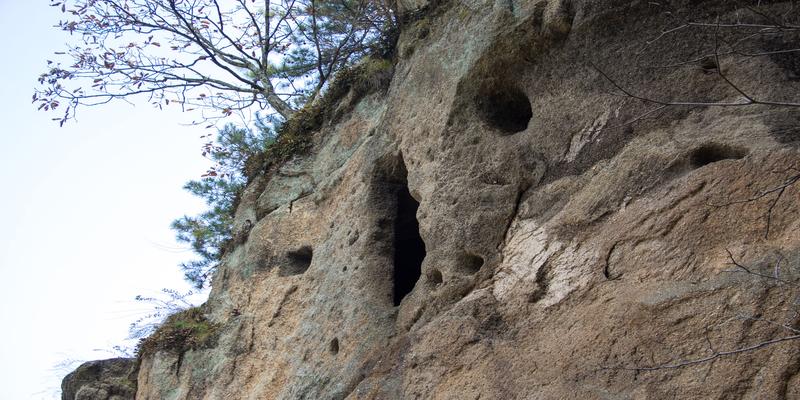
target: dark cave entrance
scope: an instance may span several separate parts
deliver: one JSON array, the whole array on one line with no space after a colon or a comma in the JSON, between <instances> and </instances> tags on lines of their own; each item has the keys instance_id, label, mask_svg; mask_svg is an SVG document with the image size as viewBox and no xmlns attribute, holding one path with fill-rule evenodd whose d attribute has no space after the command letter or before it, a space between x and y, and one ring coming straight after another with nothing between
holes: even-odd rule
<instances>
[{"instance_id":1,"label":"dark cave entrance","mask_svg":"<svg viewBox=\"0 0 800 400\"><path fill-rule=\"evenodd\" d=\"M417 214L420 204L410 193L408 181L408 173L402 153L389 153L377 159L370 191L370 205L377 211L374 215L375 229L369 236L372 243L370 247L375 253L380 271L375 277L382 280L380 286L380 296L395 307L399 306L405 297L413 290L421 276L423 260L426 256L426 246L421 236Z\"/></svg>"},{"instance_id":2,"label":"dark cave entrance","mask_svg":"<svg viewBox=\"0 0 800 400\"><path fill-rule=\"evenodd\" d=\"M521 90L515 87L502 84L495 84L490 86L487 84L480 93L476 99L479 112L484 121L494 128L499 130L502 135L511 135L526 130L533 116L531 103L526 94Z\"/></svg>"},{"instance_id":3,"label":"dark cave entrance","mask_svg":"<svg viewBox=\"0 0 800 400\"><path fill-rule=\"evenodd\" d=\"M280 276L300 275L306 272L310 266L313 258L313 249L309 246L302 246L296 250L290 251L285 255L288 262L287 265L281 267L279 271Z\"/></svg>"},{"instance_id":4,"label":"dark cave entrance","mask_svg":"<svg viewBox=\"0 0 800 400\"><path fill-rule=\"evenodd\" d=\"M690 153L689 160L692 168L698 168L716 162L729 159L741 159L747 155L747 151L743 149L730 146L713 143L709 143L699 147Z\"/></svg>"},{"instance_id":5,"label":"dark cave entrance","mask_svg":"<svg viewBox=\"0 0 800 400\"><path fill-rule=\"evenodd\" d=\"M393 244L393 306L398 306L406 295L412 291L421 274L422 263L426 255L425 244L420 235L418 222L416 216L419 204L411 195L408 187L407 172L401 156L398 167L395 171L395 204Z\"/></svg>"}]
</instances>

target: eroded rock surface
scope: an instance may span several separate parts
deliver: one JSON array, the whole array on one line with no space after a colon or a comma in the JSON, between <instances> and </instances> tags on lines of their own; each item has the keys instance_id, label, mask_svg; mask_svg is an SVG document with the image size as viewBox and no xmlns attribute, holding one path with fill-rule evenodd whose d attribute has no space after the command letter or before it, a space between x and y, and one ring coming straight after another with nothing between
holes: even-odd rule
<instances>
[{"instance_id":1,"label":"eroded rock surface","mask_svg":"<svg viewBox=\"0 0 800 400\"><path fill-rule=\"evenodd\" d=\"M135 399L137 371L135 359L121 358L86 362L64 378L62 382L62 400L131 400Z\"/></svg>"},{"instance_id":2,"label":"eroded rock surface","mask_svg":"<svg viewBox=\"0 0 800 400\"><path fill-rule=\"evenodd\" d=\"M651 66L689 59L714 48L714 29L681 30L681 37L646 43L685 18L748 16L729 1L670 2L670 14L656 2L597 0L470 0L455 2L403 1L403 6L417 13L402 30L394 76L387 93L367 95L345 116L315 133L314 153L257 178L247 188L237 212L237 227L253 221L246 241L230 252L217 272L209 302L210 318L223 326L217 347L178 355L162 352L141 361L137 399L457 399L800 398L800 340L788 340L690 365L675 365L796 335L796 287L768 277L794 283L800 269L800 168L800 114L797 107L753 105L740 107L670 106L631 98L632 94L666 101L737 102L743 98L717 71L755 98L787 102L800 100L795 63L779 57L720 57L719 65L702 59L666 69ZM733 262L764 275L747 274ZM789 3L773 2L776 13Z\"/></svg>"}]
</instances>

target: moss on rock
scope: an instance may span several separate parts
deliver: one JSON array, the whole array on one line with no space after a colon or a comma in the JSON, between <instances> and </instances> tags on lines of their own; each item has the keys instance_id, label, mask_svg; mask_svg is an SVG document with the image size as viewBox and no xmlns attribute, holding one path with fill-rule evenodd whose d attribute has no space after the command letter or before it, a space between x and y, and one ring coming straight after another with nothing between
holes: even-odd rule
<instances>
[{"instance_id":1,"label":"moss on rock","mask_svg":"<svg viewBox=\"0 0 800 400\"><path fill-rule=\"evenodd\" d=\"M188 309L169 316L159 328L150 336L141 340L137 347L137 353L139 357L151 355L159 351L166 351L180 354L189 350L212 347L216 342L219 332L219 325L212 322L207 319L201 306Z\"/></svg>"}]
</instances>

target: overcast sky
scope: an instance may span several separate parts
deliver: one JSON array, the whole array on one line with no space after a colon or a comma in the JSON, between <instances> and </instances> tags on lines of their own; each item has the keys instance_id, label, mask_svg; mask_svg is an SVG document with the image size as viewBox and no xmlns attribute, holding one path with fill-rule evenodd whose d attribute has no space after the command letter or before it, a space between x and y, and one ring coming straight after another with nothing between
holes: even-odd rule
<instances>
[{"instance_id":1,"label":"overcast sky","mask_svg":"<svg viewBox=\"0 0 800 400\"><path fill-rule=\"evenodd\" d=\"M200 156L203 128L180 126L192 116L158 111L146 104L134 107L123 103L79 111L78 122L69 122L63 129L49 119L57 116L36 111L30 100L37 77L54 51L62 50L69 37L53 27L61 14L44 0L0 0L0 141L0 340L0 399L54 399L63 373L52 369L63 360L106 358L114 355L103 351L123 342L129 323L149 309L133 300L136 294L152 295L162 288L188 289L176 264L192 256L178 246L168 224L182 214L194 214L203 209L203 203L182 190L184 182L198 178L210 164Z\"/></svg>"}]
</instances>

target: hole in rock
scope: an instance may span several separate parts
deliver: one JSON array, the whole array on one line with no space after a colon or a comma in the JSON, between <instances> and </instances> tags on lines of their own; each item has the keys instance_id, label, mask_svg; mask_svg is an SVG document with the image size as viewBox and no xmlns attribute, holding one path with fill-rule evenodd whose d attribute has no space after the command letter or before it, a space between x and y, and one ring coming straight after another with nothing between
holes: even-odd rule
<instances>
[{"instance_id":1,"label":"hole in rock","mask_svg":"<svg viewBox=\"0 0 800 400\"><path fill-rule=\"evenodd\" d=\"M703 72L708 74L713 73L715 73L718 68L718 65L715 58L713 57L707 57L700 61L700 66Z\"/></svg>"},{"instance_id":2,"label":"hole in rock","mask_svg":"<svg viewBox=\"0 0 800 400\"><path fill-rule=\"evenodd\" d=\"M339 343L338 338L333 338L335 339L332 339L329 345L329 351L333 354L335 355L338 354L339 350Z\"/></svg>"},{"instance_id":3,"label":"hole in rock","mask_svg":"<svg viewBox=\"0 0 800 400\"><path fill-rule=\"evenodd\" d=\"M533 115L530 101L525 93L517 88L505 85L491 86L487 85L481 92L477 99L477 104L480 114L486 123L495 128L500 130L504 134L509 135L523 131L527 128L530 121Z\"/></svg>"},{"instance_id":4,"label":"hole in rock","mask_svg":"<svg viewBox=\"0 0 800 400\"><path fill-rule=\"evenodd\" d=\"M405 296L411 292L421 275L421 266L426 254L425 244L420 235L418 222L416 216L419 204L410 194L407 179L407 171L401 156L397 174L396 199L393 242L393 259L394 263L393 274L393 302L395 306L399 305Z\"/></svg>"},{"instance_id":5,"label":"hole in rock","mask_svg":"<svg viewBox=\"0 0 800 400\"><path fill-rule=\"evenodd\" d=\"M442 273L437 269L433 269L428 276L428 278L429 282L435 286L437 286L443 283L443 278Z\"/></svg>"},{"instance_id":6,"label":"hole in rock","mask_svg":"<svg viewBox=\"0 0 800 400\"><path fill-rule=\"evenodd\" d=\"M484 259L480 256L468 253L464 253L461 257L459 261L461 266L462 271L470 275L477 273L480 270L484 263Z\"/></svg>"},{"instance_id":7,"label":"hole in rock","mask_svg":"<svg viewBox=\"0 0 800 400\"><path fill-rule=\"evenodd\" d=\"M313 249L309 246L304 246L296 250L288 252L286 256L288 263L281 271L281 276L296 275L303 274L309 267L312 261L313 255Z\"/></svg>"},{"instance_id":8,"label":"hole in rock","mask_svg":"<svg viewBox=\"0 0 800 400\"><path fill-rule=\"evenodd\" d=\"M703 145L692 151L689 156L689 160L693 168L698 168L716 162L728 159L741 159L747 154L746 150L725 145L716 144L712 143Z\"/></svg>"}]
</instances>

